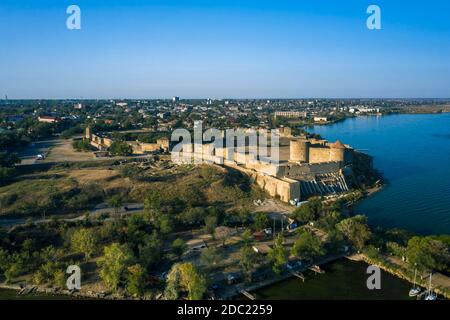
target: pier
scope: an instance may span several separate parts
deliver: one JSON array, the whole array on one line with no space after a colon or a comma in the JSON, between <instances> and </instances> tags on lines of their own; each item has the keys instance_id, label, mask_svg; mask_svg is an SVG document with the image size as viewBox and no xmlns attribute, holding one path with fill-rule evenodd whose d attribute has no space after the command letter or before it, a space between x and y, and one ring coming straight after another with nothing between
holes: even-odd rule
<instances>
[{"instance_id":1,"label":"pier","mask_svg":"<svg viewBox=\"0 0 450 320\"><path fill-rule=\"evenodd\" d=\"M240 293L241 293L251 300L256 300L256 297L247 291L245 290L241 290Z\"/></svg>"},{"instance_id":2,"label":"pier","mask_svg":"<svg viewBox=\"0 0 450 320\"><path fill-rule=\"evenodd\" d=\"M306 278L302 273L298 272L291 272L292 275L295 276L300 279L304 282L306 279Z\"/></svg>"},{"instance_id":3,"label":"pier","mask_svg":"<svg viewBox=\"0 0 450 320\"><path fill-rule=\"evenodd\" d=\"M317 274L321 274L325 273L325 271L321 269L318 265L314 265L310 267L309 266L309 270L310 270L316 273Z\"/></svg>"}]
</instances>

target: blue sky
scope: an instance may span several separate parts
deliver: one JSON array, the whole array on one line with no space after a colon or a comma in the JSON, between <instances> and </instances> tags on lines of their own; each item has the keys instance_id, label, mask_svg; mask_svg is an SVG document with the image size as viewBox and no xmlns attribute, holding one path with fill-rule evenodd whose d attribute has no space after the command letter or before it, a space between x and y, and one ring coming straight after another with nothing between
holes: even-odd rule
<instances>
[{"instance_id":1,"label":"blue sky","mask_svg":"<svg viewBox=\"0 0 450 320\"><path fill-rule=\"evenodd\" d=\"M310 97L450 97L450 1L420 1L308 0L286 1L280 0L203 1L73 0L0 0L0 97L7 93L10 98L161 98L176 95L186 98L256 98L260 97L281 98ZM382 11L382 30L374 31L366 29L366 9L371 4L379 5ZM66 8L73 3L79 5L82 13L82 29L69 31L66 27Z\"/></svg>"}]
</instances>

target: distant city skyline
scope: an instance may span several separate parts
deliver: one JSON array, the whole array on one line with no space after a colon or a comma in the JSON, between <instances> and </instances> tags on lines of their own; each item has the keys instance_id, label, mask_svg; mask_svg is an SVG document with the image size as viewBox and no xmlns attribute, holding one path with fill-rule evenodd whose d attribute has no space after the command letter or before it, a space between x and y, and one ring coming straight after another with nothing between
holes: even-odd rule
<instances>
[{"instance_id":1,"label":"distant city skyline","mask_svg":"<svg viewBox=\"0 0 450 320\"><path fill-rule=\"evenodd\" d=\"M425 5L420 1L373 1L351 0L340 3L330 0L281 1L191 0L141 0L91 1L83 0L59 1L3 0L0 4L0 96L16 99L170 99L177 95L180 99L201 98L223 99L332 98L450 98L450 2L431 0ZM79 5L82 15L82 30L67 30L66 25L66 8L71 4ZM366 26L367 6L377 4L382 11L382 30L368 30Z\"/></svg>"}]
</instances>

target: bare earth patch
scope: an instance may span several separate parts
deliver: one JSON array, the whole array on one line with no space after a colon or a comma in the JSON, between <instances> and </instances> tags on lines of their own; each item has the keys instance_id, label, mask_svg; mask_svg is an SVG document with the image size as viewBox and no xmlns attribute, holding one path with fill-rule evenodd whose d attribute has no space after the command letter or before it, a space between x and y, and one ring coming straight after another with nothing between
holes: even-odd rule
<instances>
[{"instance_id":1,"label":"bare earth patch","mask_svg":"<svg viewBox=\"0 0 450 320\"><path fill-rule=\"evenodd\" d=\"M86 161L94 159L94 152L78 152L73 149L72 144L72 139L67 139L65 140L58 140L54 147L52 147L45 161L48 162L57 162L78 161Z\"/></svg>"}]
</instances>

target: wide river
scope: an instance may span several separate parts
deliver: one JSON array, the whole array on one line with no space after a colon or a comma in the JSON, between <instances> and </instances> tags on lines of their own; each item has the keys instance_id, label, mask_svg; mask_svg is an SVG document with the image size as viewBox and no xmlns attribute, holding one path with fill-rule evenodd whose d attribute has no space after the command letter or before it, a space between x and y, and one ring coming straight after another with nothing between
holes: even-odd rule
<instances>
[{"instance_id":1,"label":"wide river","mask_svg":"<svg viewBox=\"0 0 450 320\"><path fill-rule=\"evenodd\" d=\"M357 212L368 216L370 224L385 227L397 227L423 234L450 234L450 114L438 114L434 115L395 115L379 117L374 116L353 118L328 126L316 126L312 131L331 141L338 139L345 143L374 157L374 166L381 171L388 182L383 190L364 200L357 207Z\"/></svg>"}]
</instances>

